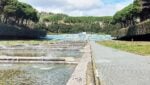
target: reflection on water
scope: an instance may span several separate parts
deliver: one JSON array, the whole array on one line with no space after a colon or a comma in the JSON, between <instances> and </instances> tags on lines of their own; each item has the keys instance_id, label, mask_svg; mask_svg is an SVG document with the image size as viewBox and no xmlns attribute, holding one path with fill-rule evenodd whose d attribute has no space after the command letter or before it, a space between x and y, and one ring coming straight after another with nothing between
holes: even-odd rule
<instances>
[{"instance_id":1,"label":"reflection on water","mask_svg":"<svg viewBox=\"0 0 150 85\"><path fill-rule=\"evenodd\" d=\"M10 65L0 64L0 84L3 83L2 85L65 85L67 82L73 71L75 67L74 65L60 65L44 64L12 64L11 68Z\"/></svg>"}]
</instances>

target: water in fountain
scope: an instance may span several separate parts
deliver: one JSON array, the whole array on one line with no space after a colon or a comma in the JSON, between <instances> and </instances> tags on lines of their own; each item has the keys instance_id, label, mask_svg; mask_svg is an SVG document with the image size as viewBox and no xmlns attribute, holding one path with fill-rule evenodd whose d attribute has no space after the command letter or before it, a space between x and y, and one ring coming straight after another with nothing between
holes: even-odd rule
<instances>
[{"instance_id":1,"label":"water in fountain","mask_svg":"<svg viewBox=\"0 0 150 85\"><path fill-rule=\"evenodd\" d=\"M65 40L69 41L67 40L71 41L69 40L74 41L84 41L88 40L93 41L97 41L106 40L110 40L114 38L110 36L112 35L106 35L92 34L86 34L84 31L83 33L75 34L68 34L54 35L47 35L46 39L55 40Z\"/></svg>"},{"instance_id":2,"label":"water in fountain","mask_svg":"<svg viewBox=\"0 0 150 85\"><path fill-rule=\"evenodd\" d=\"M81 49L85 46L86 42L76 41L77 42L71 41L66 41L61 42L54 44L49 47L43 47L31 46L20 48L19 47L19 51L17 47L11 47L14 49L3 49L3 52L9 53L13 51L15 56L15 52L21 52L21 54L27 51L29 52L33 52L38 53L43 52L47 55L45 56L35 56L34 54L33 57L41 57L43 58L42 64L27 64L29 63L23 64L17 64L5 65L7 64L0 65L0 85L2 81L3 84L4 82L4 85L13 85L11 84L18 85L65 85L72 73L75 67L75 65L65 65L47 64L44 62L44 58L46 57L50 58L61 57L80 57L83 55L80 55L80 49ZM61 49L61 50L59 49L60 47ZM5 84L6 82L8 84ZM31 57L32 57L32 56L28 56ZM54 48L56 49L53 49ZM3 68L4 67L6 68Z\"/></svg>"},{"instance_id":3,"label":"water in fountain","mask_svg":"<svg viewBox=\"0 0 150 85\"><path fill-rule=\"evenodd\" d=\"M0 79L0 84L5 85L13 85L11 84L16 85L66 85L66 83L71 75L75 67L76 66L70 65L58 65L42 64L12 64L11 68L10 66L5 65L5 69L3 68L4 67L0 68L0 76L1 74L0 78L1 80ZM3 65L0 65L1 66Z\"/></svg>"}]
</instances>

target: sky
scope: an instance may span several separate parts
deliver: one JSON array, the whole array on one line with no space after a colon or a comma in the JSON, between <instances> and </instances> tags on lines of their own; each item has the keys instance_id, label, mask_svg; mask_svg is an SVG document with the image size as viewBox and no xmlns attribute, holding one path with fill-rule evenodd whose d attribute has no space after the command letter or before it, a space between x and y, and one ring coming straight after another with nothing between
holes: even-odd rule
<instances>
[{"instance_id":1,"label":"sky","mask_svg":"<svg viewBox=\"0 0 150 85\"><path fill-rule=\"evenodd\" d=\"M112 16L119 10L120 10L126 6L132 3L134 1L132 0L18 0L21 2L27 3L31 5L39 11L41 12L41 11L57 13L63 13L67 14L71 16Z\"/></svg>"}]
</instances>

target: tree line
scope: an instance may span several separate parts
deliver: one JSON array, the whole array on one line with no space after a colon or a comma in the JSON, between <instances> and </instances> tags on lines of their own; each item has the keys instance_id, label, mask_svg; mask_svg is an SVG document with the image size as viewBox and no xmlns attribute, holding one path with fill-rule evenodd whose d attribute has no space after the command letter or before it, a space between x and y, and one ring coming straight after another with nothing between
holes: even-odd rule
<instances>
[{"instance_id":1,"label":"tree line","mask_svg":"<svg viewBox=\"0 0 150 85\"><path fill-rule=\"evenodd\" d=\"M15 24L23 25L27 26L29 23L29 22L33 21L31 22L38 22L39 20L38 12L30 5L25 3L19 2L17 1L19 0L0 0L0 21L3 23L7 23L5 24L12 23L10 24L14 23L12 24L16 23Z\"/></svg>"},{"instance_id":2,"label":"tree line","mask_svg":"<svg viewBox=\"0 0 150 85\"><path fill-rule=\"evenodd\" d=\"M85 16L77 17L69 16L65 14L58 14L42 12L40 13L30 5L25 3L20 2L17 0L0 0L0 21L1 23L10 24L14 24L24 26L26 26L30 28L33 27L33 28L46 30L47 32L56 33L77 33L82 32L99 33L110 33L115 29L116 29L115 25L111 24L111 22L113 18L112 16L105 16L101 17L91 16ZM33 26L30 26L31 23L33 23Z\"/></svg>"},{"instance_id":3,"label":"tree line","mask_svg":"<svg viewBox=\"0 0 150 85\"><path fill-rule=\"evenodd\" d=\"M65 22L63 23L88 23L95 22L99 22L104 21L102 22L109 23L112 19L112 17L110 16L99 17L91 16L85 16L75 17L69 16L65 14L50 14L49 16L43 17L43 21L46 22L54 22L62 20Z\"/></svg>"},{"instance_id":4,"label":"tree line","mask_svg":"<svg viewBox=\"0 0 150 85\"><path fill-rule=\"evenodd\" d=\"M109 25L112 19L112 17L110 16L99 17L89 16L83 16L77 17L69 16L65 14L56 14L50 13L44 14L46 13L42 14L41 13L42 18L40 22L44 22L42 23L44 24L40 23L42 24L39 26L44 26L41 28L45 28L48 32L57 33L75 33L84 32L95 33L99 33L106 32L105 28L106 29L110 27L106 26ZM44 15L46 16L43 16ZM108 31L107 32L108 34Z\"/></svg>"},{"instance_id":5,"label":"tree line","mask_svg":"<svg viewBox=\"0 0 150 85\"><path fill-rule=\"evenodd\" d=\"M84 16L82 17L66 17L64 20L65 23L91 23L95 22L93 23L100 22L109 23L112 18L111 16L97 17L91 16L87 17L89 16Z\"/></svg>"},{"instance_id":6,"label":"tree line","mask_svg":"<svg viewBox=\"0 0 150 85\"><path fill-rule=\"evenodd\" d=\"M35 39L46 36L46 31L44 30L39 28L39 29L36 28L36 24L37 26L40 18L38 13L36 9L34 9L31 5L24 3L20 2L17 0L0 0L0 29L1 27L0 32L1 32L0 35L0 39Z\"/></svg>"}]
</instances>

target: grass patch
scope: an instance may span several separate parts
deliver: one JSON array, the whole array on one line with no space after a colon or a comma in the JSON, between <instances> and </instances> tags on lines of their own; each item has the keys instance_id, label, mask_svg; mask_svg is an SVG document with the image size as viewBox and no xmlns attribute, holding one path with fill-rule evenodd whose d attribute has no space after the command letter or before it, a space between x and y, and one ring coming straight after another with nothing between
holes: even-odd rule
<instances>
[{"instance_id":1,"label":"grass patch","mask_svg":"<svg viewBox=\"0 0 150 85\"><path fill-rule=\"evenodd\" d=\"M1 42L0 40L0 45L8 46L19 45L23 45L28 44L29 45L42 44L46 44L55 43L57 41L51 40L2 40Z\"/></svg>"},{"instance_id":2,"label":"grass patch","mask_svg":"<svg viewBox=\"0 0 150 85\"><path fill-rule=\"evenodd\" d=\"M98 43L102 45L103 45L117 49L119 49L125 51L134 53L146 56L150 55L150 42L138 42L124 41L103 41L99 42L96 43Z\"/></svg>"}]
</instances>

